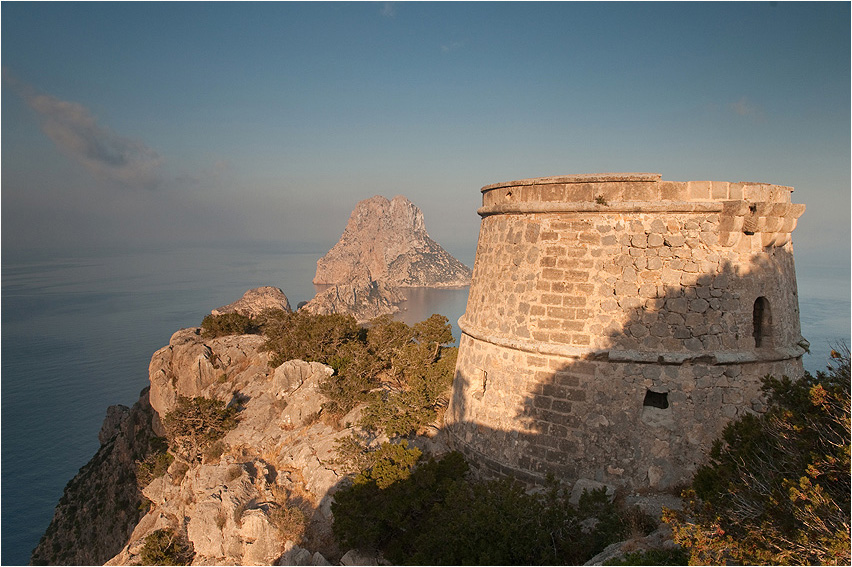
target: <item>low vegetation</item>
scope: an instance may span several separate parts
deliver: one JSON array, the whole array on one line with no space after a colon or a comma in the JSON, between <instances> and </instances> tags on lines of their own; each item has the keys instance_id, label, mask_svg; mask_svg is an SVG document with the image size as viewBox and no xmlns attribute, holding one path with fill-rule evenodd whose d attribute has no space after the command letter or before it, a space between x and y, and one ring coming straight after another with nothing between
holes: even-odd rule
<instances>
[{"instance_id":1,"label":"low vegetation","mask_svg":"<svg viewBox=\"0 0 852 567\"><path fill-rule=\"evenodd\" d=\"M299 543L306 529L307 519L304 512L297 506L284 504L274 507L270 510L269 515L271 521L278 531L281 542L293 541Z\"/></svg>"},{"instance_id":2,"label":"low vegetation","mask_svg":"<svg viewBox=\"0 0 852 567\"><path fill-rule=\"evenodd\" d=\"M468 479L468 467L460 453L450 453L440 460L430 460L415 467L421 452L401 444L393 448L385 445L370 468L356 476L351 486L336 493L332 508L335 520L334 531L343 546L381 550L386 558L394 564L582 564L609 544L620 540L638 529L647 531L654 527L639 516L619 509L602 490L584 495L576 509L568 503L566 495L555 482L544 492L529 494L521 484L509 479L486 481Z\"/></svg>"},{"instance_id":3,"label":"low vegetation","mask_svg":"<svg viewBox=\"0 0 852 567\"><path fill-rule=\"evenodd\" d=\"M438 314L412 326L385 316L373 320L367 328L359 327L351 315L320 315L303 312L270 311L263 315L261 325L266 340L265 348L273 353L271 364L276 366L290 359L321 362L334 368L335 373L320 386L328 400L323 406L323 412L333 420L339 419L360 403L367 403L361 425L371 430L395 437L414 433L438 419L448 400L447 395L454 372L457 348L445 346L453 342L451 327L445 317Z\"/></svg>"},{"instance_id":4,"label":"low vegetation","mask_svg":"<svg viewBox=\"0 0 852 567\"><path fill-rule=\"evenodd\" d=\"M458 452L424 462L421 451L402 439L439 422L448 400L457 354L448 320L438 314L412 326L384 316L361 328L352 316L268 311L255 321L235 314L207 317L202 326L207 336L262 331L273 367L291 359L322 362L335 371L320 387L328 399L320 413L332 423L363 402L362 432L342 439L338 446L339 461L351 475L351 484L336 493L333 505L335 535L342 546L380 550L393 564L582 564L611 543L649 532L657 526L642 515L611 503L602 491L584 495L578 506L570 505L563 490L554 482L546 490L531 493L512 479L477 481L469 477L467 464ZM679 548L631 552L611 564L814 564L845 565L850 564L850 364L848 348L832 351L833 363L828 370L797 380L764 378L768 409L764 414L749 414L728 425L712 449L709 463L699 469L684 497L684 510L665 512ZM180 398L177 408L164 419L170 450L187 462L196 461L236 423L236 409L214 400ZM276 507L275 523L286 537L305 531L305 514L296 507ZM170 465L169 456L161 450L138 464L137 475L142 486ZM163 530L151 541L150 562L174 552L177 537ZM382 434L391 440L375 448L368 442Z\"/></svg>"},{"instance_id":5,"label":"low vegetation","mask_svg":"<svg viewBox=\"0 0 852 567\"><path fill-rule=\"evenodd\" d=\"M668 512L666 520L673 528L676 541L690 550L692 564L805 564L850 565L850 364L848 348L832 351L833 363L826 372L819 372L816 377L807 374L800 380L764 378L764 387L770 406L764 414L746 416L728 425L712 450L709 463L696 473L690 490L685 493L686 507L682 513Z\"/></svg>"},{"instance_id":6,"label":"low vegetation","mask_svg":"<svg viewBox=\"0 0 852 567\"><path fill-rule=\"evenodd\" d=\"M200 462L208 448L238 424L237 407L227 406L223 401L199 397L191 398L180 396L176 407L164 417L163 423L171 452L188 462Z\"/></svg>"},{"instance_id":7,"label":"low vegetation","mask_svg":"<svg viewBox=\"0 0 852 567\"><path fill-rule=\"evenodd\" d=\"M192 544L172 529L164 528L151 533L146 538L141 551L140 556L143 565L189 565L194 555Z\"/></svg>"},{"instance_id":8,"label":"low vegetation","mask_svg":"<svg viewBox=\"0 0 852 567\"><path fill-rule=\"evenodd\" d=\"M137 483L140 489L145 487L153 480L163 475L174 460L174 458L168 451L168 442L166 438L160 437L156 437L151 440L151 451L142 461L136 461L136 473Z\"/></svg>"},{"instance_id":9,"label":"low vegetation","mask_svg":"<svg viewBox=\"0 0 852 567\"><path fill-rule=\"evenodd\" d=\"M254 334L259 332L259 327L250 317L236 313L227 313L219 315L207 315L203 320L201 326L202 336L206 338L213 338L228 335Z\"/></svg>"}]
</instances>

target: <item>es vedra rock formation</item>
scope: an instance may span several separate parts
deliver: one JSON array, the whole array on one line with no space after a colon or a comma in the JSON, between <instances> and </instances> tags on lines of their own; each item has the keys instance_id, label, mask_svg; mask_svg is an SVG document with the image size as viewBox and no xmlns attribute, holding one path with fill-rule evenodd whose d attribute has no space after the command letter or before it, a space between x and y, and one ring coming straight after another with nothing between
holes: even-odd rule
<instances>
[{"instance_id":1,"label":"es vedra rock formation","mask_svg":"<svg viewBox=\"0 0 852 567\"><path fill-rule=\"evenodd\" d=\"M341 238L327 254L318 260L314 284L327 286L301 309L317 314L350 313L360 324L381 315L392 314L400 310L399 306L405 299L399 288L412 287L463 287L470 284L471 270L452 256L427 235L421 210L402 195L389 200L379 195L358 203L352 213Z\"/></svg>"},{"instance_id":2,"label":"es vedra rock formation","mask_svg":"<svg viewBox=\"0 0 852 567\"><path fill-rule=\"evenodd\" d=\"M462 287L470 284L471 270L448 253L427 234L421 210L403 196L396 196L391 201L379 195L358 203L352 213L341 238L329 252L317 262L317 270L313 282L320 285L339 285L362 279L383 282L392 287Z\"/></svg>"}]
</instances>

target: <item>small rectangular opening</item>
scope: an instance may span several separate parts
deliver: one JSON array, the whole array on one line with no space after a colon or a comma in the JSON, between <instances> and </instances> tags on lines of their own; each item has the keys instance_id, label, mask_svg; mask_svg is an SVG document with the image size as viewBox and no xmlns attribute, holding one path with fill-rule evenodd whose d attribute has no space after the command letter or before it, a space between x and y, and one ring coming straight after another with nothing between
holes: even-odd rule
<instances>
[{"instance_id":1,"label":"small rectangular opening","mask_svg":"<svg viewBox=\"0 0 852 567\"><path fill-rule=\"evenodd\" d=\"M646 395L644 399L643 406L648 407L653 407L661 409L667 409L669 406L667 398L667 393L663 393L647 390Z\"/></svg>"}]
</instances>

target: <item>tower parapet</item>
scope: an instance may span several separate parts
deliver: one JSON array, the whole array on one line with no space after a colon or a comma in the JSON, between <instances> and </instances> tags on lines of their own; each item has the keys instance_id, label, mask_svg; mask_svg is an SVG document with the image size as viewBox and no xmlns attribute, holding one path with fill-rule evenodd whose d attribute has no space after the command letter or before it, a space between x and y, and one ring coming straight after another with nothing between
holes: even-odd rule
<instances>
[{"instance_id":1,"label":"tower parapet","mask_svg":"<svg viewBox=\"0 0 852 567\"><path fill-rule=\"evenodd\" d=\"M586 478L621 487L663 489L688 481L727 422L745 412L763 409L760 380L765 374L800 376L806 343L801 337L791 234L805 206L791 203L792 188L761 183L700 181L670 182L653 173L616 173L539 178L489 185L483 188L482 223L466 313L459 321L462 334L452 400L446 417L451 440L478 468L538 482L549 473L568 480Z\"/></svg>"}]
</instances>

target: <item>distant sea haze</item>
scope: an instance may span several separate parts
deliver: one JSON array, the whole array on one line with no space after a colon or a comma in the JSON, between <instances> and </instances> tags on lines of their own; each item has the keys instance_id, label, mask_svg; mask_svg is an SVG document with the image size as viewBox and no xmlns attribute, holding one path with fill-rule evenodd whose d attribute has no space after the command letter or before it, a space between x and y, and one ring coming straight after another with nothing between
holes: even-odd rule
<instances>
[{"instance_id":1,"label":"distant sea haze","mask_svg":"<svg viewBox=\"0 0 852 567\"><path fill-rule=\"evenodd\" d=\"M109 404L132 405L148 382L147 369L152 353L167 344L172 333L181 328L198 325L210 310L238 299L245 290L263 285L281 287L293 306L310 299L316 290L311 282L322 250L311 253L282 253L279 246L192 247L129 252L94 252L72 257L16 257L2 254L2 483L2 564L25 564L49 523L64 486L98 450L97 435ZM797 258L802 333L811 343L812 354L805 357L805 367L812 372L825 368L829 349L841 339L849 343L850 324L849 272L841 267L810 269ZM458 340L457 318L464 312L468 289L457 290L415 289L406 291L409 298L400 317L410 324L437 312L449 317ZM451 251L468 266L473 266L473 244L468 254Z\"/></svg>"}]
</instances>

